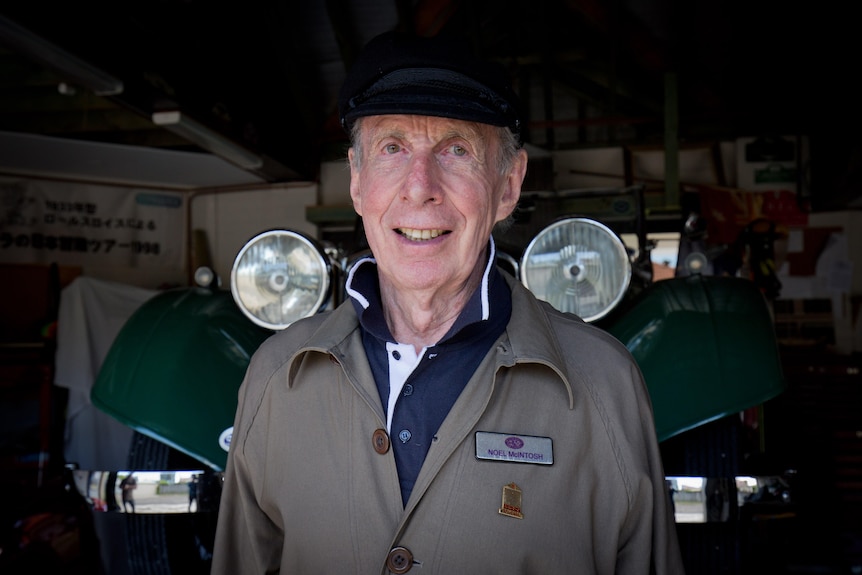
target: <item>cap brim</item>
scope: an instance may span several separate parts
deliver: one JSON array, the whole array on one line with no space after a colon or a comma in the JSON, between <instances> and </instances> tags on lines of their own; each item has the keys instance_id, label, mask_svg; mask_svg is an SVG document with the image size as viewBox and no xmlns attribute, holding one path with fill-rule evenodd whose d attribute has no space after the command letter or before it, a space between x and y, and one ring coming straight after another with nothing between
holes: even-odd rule
<instances>
[{"instance_id":1,"label":"cap brim","mask_svg":"<svg viewBox=\"0 0 862 575\"><path fill-rule=\"evenodd\" d=\"M427 115L457 119L510 128L513 132L518 133L520 128L518 112L503 97L490 88L459 72L437 68L407 68L393 71L381 77L368 88L347 101L342 120L348 129L357 118L374 115L399 114Z\"/></svg>"}]
</instances>

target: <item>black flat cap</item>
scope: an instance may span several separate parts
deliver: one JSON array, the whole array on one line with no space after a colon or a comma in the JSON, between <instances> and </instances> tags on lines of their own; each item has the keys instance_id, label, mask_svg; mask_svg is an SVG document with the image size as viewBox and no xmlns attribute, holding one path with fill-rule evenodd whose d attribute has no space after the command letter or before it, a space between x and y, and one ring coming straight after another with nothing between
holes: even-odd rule
<instances>
[{"instance_id":1,"label":"black flat cap","mask_svg":"<svg viewBox=\"0 0 862 575\"><path fill-rule=\"evenodd\" d=\"M403 114L438 116L482 123L509 128L521 140L522 117L519 99L511 88L504 68L500 65L475 57L465 40L444 36L429 38L402 35L394 32L387 32L370 40L349 72L339 95L339 113L342 126L349 131L357 118L374 115Z\"/></svg>"}]
</instances>

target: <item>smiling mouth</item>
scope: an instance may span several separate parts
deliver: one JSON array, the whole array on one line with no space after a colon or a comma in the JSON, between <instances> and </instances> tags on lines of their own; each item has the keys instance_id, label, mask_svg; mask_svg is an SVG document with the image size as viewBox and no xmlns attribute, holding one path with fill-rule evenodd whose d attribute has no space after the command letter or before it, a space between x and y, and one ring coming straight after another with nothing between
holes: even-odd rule
<instances>
[{"instance_id":1,"label":"smiling mouth","mask_svg":"<svg viewBox=\"0 0 862 575\"><path fill-rule=\"evenodd\" d=\"M395 230L404 237L413 241L425 241L430 240L445 234L450 233L448 230L434 229L421 229L399 228Z\"/></svg>"}]
</instances>

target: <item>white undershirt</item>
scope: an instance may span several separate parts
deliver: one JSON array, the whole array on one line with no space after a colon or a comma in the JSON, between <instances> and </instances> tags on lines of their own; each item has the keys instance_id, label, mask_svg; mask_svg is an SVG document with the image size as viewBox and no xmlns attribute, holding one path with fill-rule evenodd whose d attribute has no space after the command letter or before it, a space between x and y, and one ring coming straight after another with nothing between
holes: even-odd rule
<instances>
[{"instance_id":1,"label":"white undershirt","mask_svg":"<svg viewBox=\"0 0 862 575\"><path fill-rule=\"evenodd\" d=\"M387 409L387 419L386 430L391 433L391 424L395 407L405 382L425 354L427 347L423 347L417 355L414 345L386 342L389 372L389 393ZM394 355L401 355L397 360Z\"/></svg>"}]
</instances>

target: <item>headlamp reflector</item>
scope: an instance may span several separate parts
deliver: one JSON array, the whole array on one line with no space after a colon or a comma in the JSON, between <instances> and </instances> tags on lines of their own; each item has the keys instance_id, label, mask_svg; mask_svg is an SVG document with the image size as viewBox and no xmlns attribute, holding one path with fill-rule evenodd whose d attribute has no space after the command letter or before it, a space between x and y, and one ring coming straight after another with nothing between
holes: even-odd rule
<instances>
[{"instance_id":1,"label":"headlamp reflector","mask_svg":"<svg viewBox=\"0 0 862 575\"><path fill-rule=\"evenodd\" d=\"M556 221L542 230L528 245L522 257L520 268L520 278L523 284L539 298L549 303L561 311L574 313L590 323L605 316L620 302L629 286L632 274L631 264L623 241L609 228L597 221L587 218L572 217Z\"/></svg>"},{"instance_id":2,"label":"headlamp reflector","mask_svg":"<svg viewBox=\"0 0 862 575\"><path fill-rule=\"evenodd\" d=\"M271 230L257 235L244 245L236 257L231 273L231 291L235 301L244 314L258 325L275 330L283 329L298 319L315 314L328 300L332 287L330 262L323 249L313 240L300 233L287 230Z\"/></svg>"}]
</instances>

